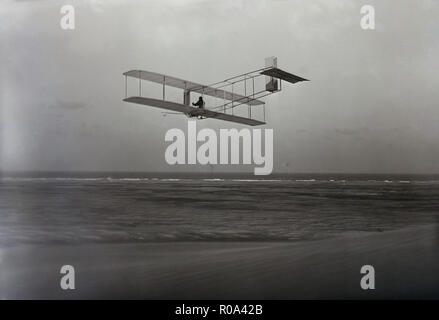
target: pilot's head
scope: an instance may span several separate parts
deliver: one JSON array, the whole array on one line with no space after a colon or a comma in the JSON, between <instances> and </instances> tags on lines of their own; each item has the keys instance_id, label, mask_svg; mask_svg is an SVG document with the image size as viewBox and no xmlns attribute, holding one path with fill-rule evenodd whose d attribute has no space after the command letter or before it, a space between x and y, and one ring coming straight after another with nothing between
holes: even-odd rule
<instances>
[{"instance_id":1,"label":"pilot's head","mask_svg":"<svg viewBox=\"0 0 439 320\"><path fill-rule=\"evenodd\" d=\"M202 95L201 97L200 95L199 100L203 100Z\"/></svg>"}]
</instances>

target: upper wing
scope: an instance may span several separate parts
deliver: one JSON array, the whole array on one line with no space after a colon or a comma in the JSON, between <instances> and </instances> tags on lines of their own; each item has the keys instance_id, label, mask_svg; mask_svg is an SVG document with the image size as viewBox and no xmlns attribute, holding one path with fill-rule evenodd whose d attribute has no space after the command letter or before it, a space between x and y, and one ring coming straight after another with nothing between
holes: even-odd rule
<instances>
[{"instance_id":1,"label":"upper wing","mask_svg":"<svg viewBox=\"0 0 439 320\"><path fill-rule=\"evenodd\" d=\"M308 80L300 77L277 68L271 68L261 72L261 74L269 76L283 80L294 84L295 83L303 81L310 81Z\"/></svg>"},{"instance_id":2,"label":"upper wing","mask_svg":"<svg viewBox=\"0 0 439 320\"><path fill-rule=\"evenodd\" d=\"M123 101L146 105L161 108L189 114L193 116L200 116L208 118L213 118L233 122L254 126L259 125L265 124L265 122L258 121L253 119L226 114L212 111L206 109L196 108L173 102L169 101L155 99L135 96L123 99Z\"/></svg>"},{"instance_id":3,"label":"upper wing","mask_svg":"<svg viewBox=\"0 0 439 320\"><path fill-rule=\"evenodd\" d=\"M123 75L136 78L167 85L189 91L211 96L230 101L234 101L249 105L261 105L265 103L260 100L254 99L228 91L207 86L193 82L153 72L140 70L132 70L124 73Z\"/></svg>"}]
</instances>

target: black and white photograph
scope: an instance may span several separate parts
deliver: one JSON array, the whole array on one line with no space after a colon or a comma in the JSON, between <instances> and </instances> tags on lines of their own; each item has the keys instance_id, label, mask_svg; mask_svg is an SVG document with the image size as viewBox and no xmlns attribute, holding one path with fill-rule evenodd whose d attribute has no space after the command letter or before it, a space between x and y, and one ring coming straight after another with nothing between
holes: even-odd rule
<instances>
[{"instance_id":1,"label":"black and white photograph","mask_svg":"<svg viewBox=\"0 0 439 320\"><path fill-rule=\"evenodd\" d=\"M244 314L247 319L264 317L264 300L434 300L439 298L439 4L437 0L105 0L0 0L0 300L178 300L170 312L180 320L186 317L227 319Z\"/></svg>"}]
</instances>

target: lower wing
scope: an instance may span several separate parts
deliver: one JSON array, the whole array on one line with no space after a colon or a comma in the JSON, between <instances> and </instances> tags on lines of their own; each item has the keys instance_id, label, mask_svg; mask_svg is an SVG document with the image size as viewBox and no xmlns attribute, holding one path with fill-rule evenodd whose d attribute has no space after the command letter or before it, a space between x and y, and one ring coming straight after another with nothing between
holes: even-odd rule
<instances>
[{"instance_id":1,"label":"lower wing","mask_svg":"<svg viewBox=\"0 0 439 320\"><path fill-rule=\"evenodd\" d=\"M254 126L261 125L265 124L265 122L243 117L217 112L212 111L207 109L197 108L169 101L162 100L150 98L140 97L135 96L123 99L123 101L155 107L179 112L187 114L195 117L199 116L207 118L212 118L232 122Z\"/></svg>"}]
</instances>

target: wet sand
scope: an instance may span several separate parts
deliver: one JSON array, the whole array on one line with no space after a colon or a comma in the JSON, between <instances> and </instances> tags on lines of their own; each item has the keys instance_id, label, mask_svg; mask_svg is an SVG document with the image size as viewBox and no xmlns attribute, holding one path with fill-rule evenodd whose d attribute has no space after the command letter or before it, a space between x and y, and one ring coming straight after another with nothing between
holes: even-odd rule
<instances>
[{"instance_id":1,"label":"wet sand","mask_svg":"<svg viewBox=\"0 0 439 320\"><path fill-rule=\"evenodd\" d=\"M0 298L39 299L117 299L321 299L374 299L439 298L439 229L435 226L423 226L394 231L363 234L347 234L333 239L301 242L211 242L98 244L78 245L20 245L0 248ZM61 278L60 267L66 264L74 265L76 274L76 289L65 291L60 289L59 283ZM376 273L376 289L364 291L360 287L360 267L367 264L374 266Z\"/></svg>"}]
</instances>

